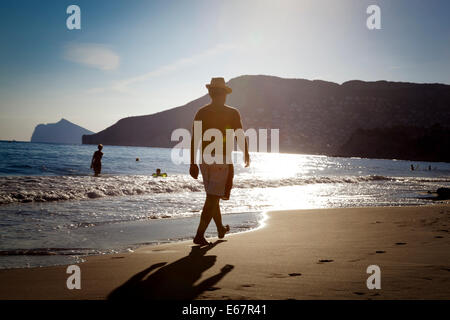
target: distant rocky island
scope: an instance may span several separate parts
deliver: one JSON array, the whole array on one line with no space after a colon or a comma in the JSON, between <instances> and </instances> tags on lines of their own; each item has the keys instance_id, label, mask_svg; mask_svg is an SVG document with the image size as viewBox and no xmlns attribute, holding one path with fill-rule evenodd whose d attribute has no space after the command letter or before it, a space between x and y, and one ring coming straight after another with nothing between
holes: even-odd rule
<instances>
[{"instance_id":1,"label":"distant rocky island","mask_svg":"<svg viewBox=\"0 0 450 320\"><path fill-rule=\"evenodd\" d=\"M233 90L226 103L240 110L245 128L280 128L280 152L379 158L391 158L412 160L443 161L450 162L449 150L450 132L450 85L438 84L425 84L383 81L367 82L356 80L340 84L318 80L290 79L259 75L245 75L230 80L228 84ZM98 144L132 146L171 147L178 143L170 141L172 131L177 128L190 129L194 115L198 108L209 102L209 97L205 95L185 105L150 115L123 118L113 125L96 134L83 136L83 144Z\"/></svg>"},{"instance_id":2,"label":"distant rocky island","mask_svg":"<svg viewBox=\"0 0 450 320\"><path fill-rule=\"evenodd\" d=\"M71 144L82 144L82 135L89 135L94 133L65 119L61 119L58 123L40 124L35 127L35 128L30 141L33 142L60 143Z\"/></svg>"}]
</instances>

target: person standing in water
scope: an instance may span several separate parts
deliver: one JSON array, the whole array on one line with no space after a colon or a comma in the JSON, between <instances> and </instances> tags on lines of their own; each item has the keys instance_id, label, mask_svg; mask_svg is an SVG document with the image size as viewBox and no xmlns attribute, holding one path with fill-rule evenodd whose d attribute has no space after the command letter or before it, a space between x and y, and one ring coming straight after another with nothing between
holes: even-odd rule
<instances>
[{"instance_id":1,"label":"person standing in water","mask_svg":"<svg viewBox=\"0 0 450 320\"><path fill-rule=\"evenodd\" d=\"M101 161L103 154L104 153L100 151L103 149L103 145L101 144L98 145L98 150L94 152L92 159L90 168L94 170L94 176L97 177L98 177L101 172Z\"/></svg>"},{"instance_id":2,"label":"person standing in water","mask_svg":"<svg viewBox=\"0 0 450 320\"><path fill-rule=\"evenodd\" d=\"M199 169L195 161L195 157L200 141L194 141L199 138L194 136L194 126L196 121L201 121L202 127L202 136L209 129L217 129L222 133L223 139L223 143L222 154L216 154L221 151L214 150L214 157L222 159L221 163L207 163L204 159L204 151L209 142L201 141L202 155L200 166L201 171L206 194L206 199L203 208L197 232L193 240L194 243L202 246L211 244L204 237L205 232L212 218L216 225L219 239L223 238L230 229L228 225L223 226L219 203L220 199L229 200L234 173L234 167L230 160L227 164L226 159L231 159L227 155L231 155L231 150L227 150L226 137L226 129L231 129L235 130L242 129L242 124L239 110L225 105L227 94L231 93L232 89L225 84L224 78L212 78L211 83L206 85L211 99L211 103L199 109L195 116L192 133L191 146L190 174L195 180L198 177ZM247 140L243 139L237 139L240 149L244 150L244 156L245 166L248 167L250 163Z\"/></svg>"}]
</instances>

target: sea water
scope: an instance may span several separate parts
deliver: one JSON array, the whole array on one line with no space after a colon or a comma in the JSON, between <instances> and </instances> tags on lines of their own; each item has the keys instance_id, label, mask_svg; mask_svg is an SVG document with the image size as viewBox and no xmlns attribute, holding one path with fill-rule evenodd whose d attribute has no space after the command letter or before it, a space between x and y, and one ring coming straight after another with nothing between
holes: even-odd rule
<instances>
[{"instance_id":1,"label":"sea water","mask_svg":"<svg viewBox=\"0 0 450 320\"><path fill-rule=\"evenodd\" d=\"M201 179L195 180L188 175L188 165L176 165L171 160L171 149L159 148L104 146L101 177L94 177L90 167L91 157L97 146L12 142L0 142L0 268L52 265L79 262L87 255L131 251L142 245L190 239L195 233L205 196ZM450 186L450 164L409 161L331 157L314 155L257 153L251 155L251 168L243 168L241 154L236 154L235 178L230 200L220 202L224 223L229 224L233 232L245 231L258 226L266 209L300 209L341 207L418 205L430 203L429 194L438 188ZM158 168L169 175L165 178L155 178L151 175ZM212 222L207 235L214 236L215 230ZM411 163L415 168L414 172L410 169Z\"/></svg>"}]
</instances>

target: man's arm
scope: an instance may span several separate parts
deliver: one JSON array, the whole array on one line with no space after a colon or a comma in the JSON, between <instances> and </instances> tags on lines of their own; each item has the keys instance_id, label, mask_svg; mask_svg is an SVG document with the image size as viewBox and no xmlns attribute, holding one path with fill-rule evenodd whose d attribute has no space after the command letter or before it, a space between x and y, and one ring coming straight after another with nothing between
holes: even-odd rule
<instances>
[{"instance_id":1,"label":"man's arm","mask_svg":"<svg viewBox=\"0 0 450 320\"><path fill-rule=\"evenodd\" d=\"M194 124L192 125L191 138L190 156L190 165L195 164L195 153L196 149L194 139Z\"/></svg>"},{"instance_id":2,"label":"man's arm","mask_svg":"<svg viewBox=\"0 0 450 320\"><path fill-rule=\"evenodd\" d=\"M248 148L248 142L243 130L243 127L240 114L236 109L235 129L234 127L235 130L241 129L244 136L244 137L240 139L236 138L237 142L238 142L238 146L244 153L244 157L245 167L248 167L250 164L250 160Z\"/></svg>"},{"instance_id":3,"label":"man's arm","mask_svg":"<svg viewBox=\"0 0 450 320\"><path fill-rule=\"evenodd\" d=\"M194 118L193 125L192 124L191 138L190 159L190 169L189 171L191 176L195 179L197 179L199 171L198 167L195 162L196 155L198 146L199 144L198 137L196 137L195 132L195 121L199 121L198 113L197 113Z\"/></svg>"},{"instance_id":4,"label":"man's arm","mask_svg":"<svg viewBox=\"0 0 450 320\"><path fill-rule=\"evenodd\" d=\"M191 139L190 158L190 164L195 164L195 160L197 152L197 149L199 145L199 137L196 137L195 132L195 122L197 121L201 121L200 117L199 117L198 113L197 113L194 118L191 133Z\"/></svg>"},{"instance_id":5,"label":"man's arm","mask_svg":"<svg viewBox=\"0 0 450 320\"><path fill-rule=\"evenodd\" d=\"M93 168L93 164L95 156L95 153L94 153L92 158L90 168L92 169Z\"/></svg>"}]
</instances>

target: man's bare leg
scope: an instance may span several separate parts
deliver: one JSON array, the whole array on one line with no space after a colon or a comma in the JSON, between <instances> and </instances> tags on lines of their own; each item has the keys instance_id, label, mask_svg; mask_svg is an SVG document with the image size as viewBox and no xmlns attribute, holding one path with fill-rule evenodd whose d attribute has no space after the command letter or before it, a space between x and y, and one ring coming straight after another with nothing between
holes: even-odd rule
<instances>
[{"instance_id":1,"label":"man's bare leg","mask_svg":"<svg viewBox=\"0 0 450 320\"><path fill-rule=\"evenodd\" d=\"M197 231L197 233L194 239L194 243L203 245L208 243L204 237L205 232L214 214L216 203L218 204L219 196L207 195L203 208L199 224Z\"/></svg>"},{"instance_id":2,"label":"man's bare leg","mask_svg":"<svg viewBox=\"0 0 450 320\"><path fill-rule=\"evenodd\" d=\"M229 231L229 226L223 226L222 221L221 213L220 208L220 198L218 198L214 208L213 216L214 222L215 222L219 238L223 238L225 234L225 233Z\"/></svg>"},{"instance_id":3,"label":"man's bare leg","mask_svg":"<svg viewBox=\"0 0 450 320\"><path fill-rule=\"evenodd\" d=\"M212 216L216 225L218 231L221 227L223 227L222 223L222 219L220 209L220 203L219 205L220 198L218 198L216 203L214 205L213 216Z\"/></svg>"}]
</instances>

